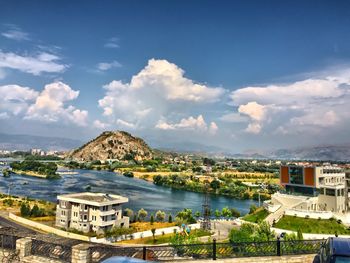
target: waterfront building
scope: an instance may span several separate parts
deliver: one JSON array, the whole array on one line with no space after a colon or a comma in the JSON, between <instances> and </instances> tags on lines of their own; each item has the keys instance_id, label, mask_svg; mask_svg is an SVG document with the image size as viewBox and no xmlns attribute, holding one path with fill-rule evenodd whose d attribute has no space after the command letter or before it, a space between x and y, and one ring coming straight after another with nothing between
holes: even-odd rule
<instances>
[{"instance_id":1,"label":"waterfront building","mask_svg":"<svg viewBox=\"0 0 350 263\"><path fill-rule=\"evenodd\" d=\"M328 219L326 218L336 217L344 222L350 222L349 205L349 199L350 173L346 173L342 168L335 166L328 165L324 166L300 165L282 165L280 168L280 184L284 187L285 191L276 193L271 196L271 200L265 202L265 206L270 212L274 213L298 216L302 217L321 218Z\"/></svg>"},{"instance_id":2,"label":"waterfront building","mask_svg":"<svg viewBox=\"0 0 350 263\"><path fill-rule=\"evenodd\" d=\"M60 195L57 196L56 226L67 229L72 228L86 233L91 231L98 232L103 232L111 229L115 226L129 228L129 218L122 215L122 205L128 202L128 198L122 196L99 193L82 192L84 193L79 193Z\"/></svg>"}]
</instances>

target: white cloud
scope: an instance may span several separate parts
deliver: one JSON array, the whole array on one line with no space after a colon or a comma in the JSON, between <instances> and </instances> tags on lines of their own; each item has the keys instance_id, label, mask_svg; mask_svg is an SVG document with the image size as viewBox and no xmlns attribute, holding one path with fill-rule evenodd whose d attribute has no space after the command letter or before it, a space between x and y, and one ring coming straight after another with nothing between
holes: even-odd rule
<instances>
[{"instance_id":1,"label":"white cloud","mask_svg":"<svg viewBox=\"0 0 350 263\"><path fill-rule=\"evenodd\" d=\"M5 119L9 119L10 118L7 112L1 112L0 115L0 119L4 120Z\"/></svg>"},{"instance_id":2,"label":"white cloud","mask_svg":"<svg viewBox=\"0 0 350 263\"><path fill-rule=\"evenodd\" d=\"M42 52L35 56L22 55L18 55L14 53L10 52L4 52L0 50L0 69L3 68L15 69L23 72L28 73L35 75L40 75L45 72L48 73L59 73L64 71L68 66L57 62L60 58L55 55L44 52Z\"/></svg>"},{"instance_id":3,"label":"white cloud","mask_svg":"<svg viewBox=\"0 0 350 263\"><path fill-rule=\"evenodd\" d=\"M231 104L237 107L237 112L231 114L244 114L251 120L246 129L247 132L257 134L265 130L286 135L301 132L317 133L326 127L331 127L335 128L350 122L350 81L350 70L346 69L327 75L315 76L311 78L289 84L242 88L232 92L230 96L232 100ZM226 116L226 119L230 118Z\"/></svg>"},{"instance_id":4,"label":"white cloud","mask_svg":"<svg viewBox=\"0 0 350 263\"><path fill-rule=\"evenodd\" d=\"M97 64L97 69L100 71L104 71L117 67L122 67L122 65L117 61L113 61L108 63L106 62L102 62Z\"/></svg>"},{"instance_id":5,"label":"white cloud","mask_svg":"<svg viewBox=\"0 0 350 263\"><path fill-rule=\"evenodd\" d=\"M27 87L23 87L16 85L6 85L4 86L0 86L0 110L5 111L12 114L17 115L26 111L30 103L32 103L37 97L39 93L34 90Z\"/></svg>"},{"instance_id":6,"label":"white cloud","mask_svg":"<svg viewBox=\"0 0 350 263\"><path fill-rule=\"evenodd\" d=\"M209 126L208 128L208 126L204 119L202 115L200 115L196 118L191 116L190 117L181 119L179 123L168 123L163 119L159 120L155 127L155 128L163 130L192 130L208 132L211 134L215 134L217 132L218 128L215 122L211 122Z\"/></svg>"},{"instance_id":7,"label":"white cloud","mask_svg":"<svg viewBox=\"0 0 350 263\"><path fill-rule=\"evenodd\" d=\"M93 125L95 128L103 130L109 127L110 125L106 123L102 122L98 120L95 120L93 123Z\"/></svg>"},{"instance_id":8,"label":"white cloud","mask_svg":"<svg viewBox=\"0 0 350 263\"><path fill-rule=\"evenodd\" d=\"M104 45L104 47L109 48L117 48L121 47L119 45L119 38L115 37L113 37L109 39L108 40Z\"/></svg>"},{"instance_id":9,"label":"white cloud","mask_svg":"<svg viewBox=\"0 0 350 263\"><path fill-rule=\"evenodd\" d=\"M176 65L165 60L150 59L146 67L132 77L130 83L124 83L119 80L115 80L104 86L106 93L104 97L99 100L99 106L103 109L103 113L108 119L110 123L115 123L117 119L133 124L138 127L153 128L162 116L168 119L175 119L179 116L190 115L192 110L196 107L204 107L205 103L213 103L218 101L225 92L223 88L210 86L196 83L184 76L184 71Z\"/></svg>"},{"instance_id":10,"label":"white cloud","mask_svg":"<svg viewBox=\"0 0 350 263\"><path fill-rule=\"evenodd\" d=\"M44 90L37 96L35 103L31 105L28 109L26 113L25 119L29 119L42 121L47 122L56 122L61 121L66 122L73 123L79 126L86 126L87 122L88 112L84 110L80 110L71 105L66 106L65 104L70 101L74 100L79 96L79 91L74 91L67 85L61 82L55 82L45 86Z\"/></svg>"},{"instance_id":11,"label":"white cloud","mask_svg":"<svg viewBox=\"0 0 350 263\"><path fill-rule=\"evenodd\" d=\"M249 133L256 134L260 133L262 127L261 126L259 123L250 123L245 130L245 131Z\"/></svg>"},{"instance_id":12,"label":"white cloud","mask_svg":"<svg viewBox=\"0 0 350 263\"><path fill-rule=\"evenodd\" d=\"M14 25L9 25L10 28L6 31L0 34L3 36L9 39L15 40L18 41L26 40L30 40L29 35L29 34L25 32L21 29L18 27Z\"/></svg>"},{"instance_id":13,"label":"white cloud","mask_svg":"<svg viewBox=\"0 0 350 263\"><path fill-rule=\"evenodd\" d=\"M119 126L121 126L125 128L134 129L136 126L137 125L123 120L121 119L117 119L116 124Z\"/></svg>"}]
</instances>

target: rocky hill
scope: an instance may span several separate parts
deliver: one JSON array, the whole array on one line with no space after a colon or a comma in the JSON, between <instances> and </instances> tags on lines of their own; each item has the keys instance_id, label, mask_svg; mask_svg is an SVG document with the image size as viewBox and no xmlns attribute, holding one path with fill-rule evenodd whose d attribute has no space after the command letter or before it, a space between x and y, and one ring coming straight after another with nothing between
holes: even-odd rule
<instances>
[{"instance_id":1,"label":"rocky hill","mask_svg":"<svg viewBox=\"0 0 350 263\"><path fill-rule=\"evenodd\" d=\"M134 159L139 161L153 158L152 157L152 151L150 148L142 139L135 137L128 133L123 131L106 131L94 139L68 154L68 158L79 161L105 160L110 159L127 160Z\"/></svg>"}]
</instances>

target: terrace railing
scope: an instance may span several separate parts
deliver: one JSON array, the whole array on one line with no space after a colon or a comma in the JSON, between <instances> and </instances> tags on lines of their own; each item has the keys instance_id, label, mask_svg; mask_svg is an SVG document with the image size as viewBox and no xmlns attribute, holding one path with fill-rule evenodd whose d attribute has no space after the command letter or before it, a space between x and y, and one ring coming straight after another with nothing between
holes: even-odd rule
<instances>
[{"instance_id":1,"label":"terrace railing","mask_svg":"<svg viewBox=\"0 0 350 263\"><path fill-rule=\"evenodd\" d=\"M306 240L280 241L279 239L275 241L257 242L221 243L213 242L214 243L179 245L153 246L135 247L127 247L100 246L102 245L92 246L89 249L91 262L99 262L107 258L114 256L124 256L157 261L196 259L211 259L215 260L219 258L230 258L262 256L278 256L287 255L310 254L314 254L319 251L324 240Z\"/></svg>"},{"instance_id":2,"label":"terrace railing","mask_svg":"<svg viewBox=\"0 0 350 263\"><path fill-rule=\"evenodd\" d=\"M36 255L44 257L49 258L60 260L64 262L71 262L72 254L72 247L68 245L58 244L40 240L32 239L32 243L31 252L32 255Z\"/></svg>"}]
</instances>

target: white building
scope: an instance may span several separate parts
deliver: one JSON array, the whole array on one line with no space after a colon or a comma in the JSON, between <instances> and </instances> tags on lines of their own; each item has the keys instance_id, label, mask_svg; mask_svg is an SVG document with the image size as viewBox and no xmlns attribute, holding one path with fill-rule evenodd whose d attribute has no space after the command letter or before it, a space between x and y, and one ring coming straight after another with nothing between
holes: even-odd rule
<instances>
[{"instance_id":1,"label":"white building","mask_svg":"<svg viewBox=\"0 0 350 263\"><path fill-rule=\"evenodd\" d=\"M128 202L128 198L122 196L97 193L83 192L85 193L76 193L56 196L58 200L56 214L56 226L67 229L72 228L85 232L102 232L109 230L115 226L129 228L129 218L122 215L122 204L123 204Z\"/></svg>"},{"instance_id":2,"label":"white building","mask_svg":"<svg viewBox=\"0 0 350 263\"><path fill-rule=\"evenodd\" d=\"M273 194L270 201L264 203L270 212L289 215L294 215L303 217L307 216L313 218L329 218L334 216L340 219L344 222L350 222L349 205L349 193L347 180L345 171L339 167L327 165L328 166L300 166L292 165L288 166L281 166L280 173L280 184L285 187L286 194L279 193ZM350 182L350 175L348 175Z\"/></svg>"}]
</instances>

